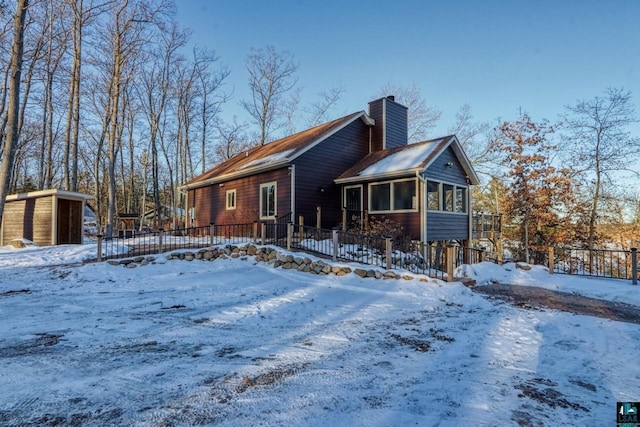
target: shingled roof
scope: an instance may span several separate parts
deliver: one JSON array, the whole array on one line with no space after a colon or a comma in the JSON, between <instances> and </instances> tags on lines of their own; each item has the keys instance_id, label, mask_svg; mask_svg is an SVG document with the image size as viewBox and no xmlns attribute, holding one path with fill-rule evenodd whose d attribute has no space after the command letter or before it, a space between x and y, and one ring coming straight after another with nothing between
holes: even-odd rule
<instances>
[{"instance_id":1,"label":"shingled roof","mask_svg":"<svg viewBox=\"0 0 640 427\"><path fill-rule=\"evenodd\" d=\"M285 165L293 160L339 130L358 119L362 119L366 123L372 125L373 121L365 112L361 111L314 127L309 129L238 154L185 184L182 188L189 189L199 187L272 169Z\"/></svg>"},{"instance_id":2,"label":"shingled roof","mask_svg":"<svg viewBox=\"0 0 640 427\"><path fill-rule=\"evenodd\" d=\"M439 138L395 148L370 153L338 177L335 182L339 184L372 179L377 179L411 175L423 171L446 149L451 146L469 177L472 184L478 184L479 180L454 134Z\"/></svg>"}]
</instances>

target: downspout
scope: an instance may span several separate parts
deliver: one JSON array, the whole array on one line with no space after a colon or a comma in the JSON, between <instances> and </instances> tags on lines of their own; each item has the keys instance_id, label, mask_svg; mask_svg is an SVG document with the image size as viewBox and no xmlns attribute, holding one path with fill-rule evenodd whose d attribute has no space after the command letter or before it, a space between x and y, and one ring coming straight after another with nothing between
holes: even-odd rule
<instances>
[{"instance_id":1,"label":"downspout","mask_svg":"<svg viewBox=\"0 0 640 427\"><path fill-rule=\"evenodd\" d=\"M470 248L473 238L473 226L472 195L471 186L467 184L467 195L468 193L467 202L467 206L469 234L469 239L468 239Z\"/></svg>"},{"instance_id":2,"label":"downspout","mask_svg":"<svg viewBox=\"0 0 640 427\"><path fill-rule=\"evenodd\" d=\"M416 172L416 176L420 183L420 189L419 194L421 197L420 206L421 204L420 212L423 212L420 216L420 222L422 242L427 243L427 199L426 195L427 185L427 181L424 177L420 172Z\"/></svg>"},{"instance_id":3,"label":"downspout","mask_svg":"<svg viewBox=\"0 0 640 427\"><path fill-rule=\"evenodd\" d=\"M289 170L291 179L291 192L290 199L291 207L290 205L291 217L291 221L295 223L296 219L296 211L295 213L296 199L295 195L296 193L296 187L295 164L291 164L291 166L289 166Z\"/></svg>"}]
</instances>

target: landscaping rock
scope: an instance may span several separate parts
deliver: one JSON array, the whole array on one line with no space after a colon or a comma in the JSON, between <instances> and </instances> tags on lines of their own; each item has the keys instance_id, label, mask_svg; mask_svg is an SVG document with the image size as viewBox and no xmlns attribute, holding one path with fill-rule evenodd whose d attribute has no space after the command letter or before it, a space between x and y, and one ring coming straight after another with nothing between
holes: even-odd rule
<instances>
[{"instance_id":1,"label":"landscaping rock","mask_svg":"<svg viewBox=\"0 0 640 427\"><path fill-rule=\"evenodd\" d=\"M521 269L527 271L531 270L532 267L528 264L524 262L519 262L517 263L516 264L516 268Z\"/></svg>"},{"instance_id":2,"label":"landscaping rock","mask_svg":"<svg viewBox=\"0 0 640 427\"><path fill-rule=\"evenodd\" d=\"M357 268L354 271L355 274L363 278L365 278L367 275L367 271L363 269Z\"/></svg>"}]
</instances>

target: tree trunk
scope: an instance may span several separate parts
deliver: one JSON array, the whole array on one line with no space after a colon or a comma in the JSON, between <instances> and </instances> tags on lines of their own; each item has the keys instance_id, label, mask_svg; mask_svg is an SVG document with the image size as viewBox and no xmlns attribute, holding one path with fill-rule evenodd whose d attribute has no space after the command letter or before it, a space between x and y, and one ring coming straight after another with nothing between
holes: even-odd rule
<instances>
[{"instance_id":1,"label":"tree trunk","mask_svg":"<svg viewBox=\"0 0 640 427\"><path fill-rule=\"evenodd\" d=\"M19 119L20 91L20 84L22 64L23 59L25 18L28 5L28 0L17 0L16 12L14 18L14 38L11 56L11 74L9 90L9 101L7 114L8 118L7 131L4 143L2 161L0 165L0 224L2 219L6 197L8 193L10 183L13 170L13 162L18 141L19 133Z\"/></svg>"}]
</instances>

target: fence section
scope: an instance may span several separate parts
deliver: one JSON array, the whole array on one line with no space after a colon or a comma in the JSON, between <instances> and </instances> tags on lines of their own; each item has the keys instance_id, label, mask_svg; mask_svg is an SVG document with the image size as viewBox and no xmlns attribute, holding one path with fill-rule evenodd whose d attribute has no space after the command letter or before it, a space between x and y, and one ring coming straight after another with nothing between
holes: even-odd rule
<instances>
[{"instance_id":1,"label":"fence section","mask_svg":"<svg viewBox=\"0 0 640 427\"><path fill-rule=\"evenodd\" d=\"M626 251L622 250L584 249L576 248L554 247L550 249L547 259L547 264L554 273L599 277L609 278L630 279L636 284L639 278L637 264L637 248ZM552 263L548 262L552 259Z\"/></svg>"},{"instance_id":2,"label":"fence section","mask_svg":"<svg viewBox=\"0 0 640 427\"><path fill-rule=\"evenodd\" d=\"M330 230L279 221L261 223L220 225L211 224L207 226L168 231L161 230L118 237L98 239L98 260L157 254L173 250L202 248L207 246L239 244L254 242L264 244L271 244L292 250L301 250L332 259L380 267L389 270L404 270L452 281L455 268L465 264L473 264L492 259L484 250L458 246L427 245L421 242L395 240L388 238L348 232L336 229ZM536 263L548 266L551 272L556 273L612 278L631 279L635 285L640 277L638 269L636 248L629 251L613 250L593 250L573 248L549 248L548 252L542 251L530 252Z\"/></svg>"}]
</instances>

